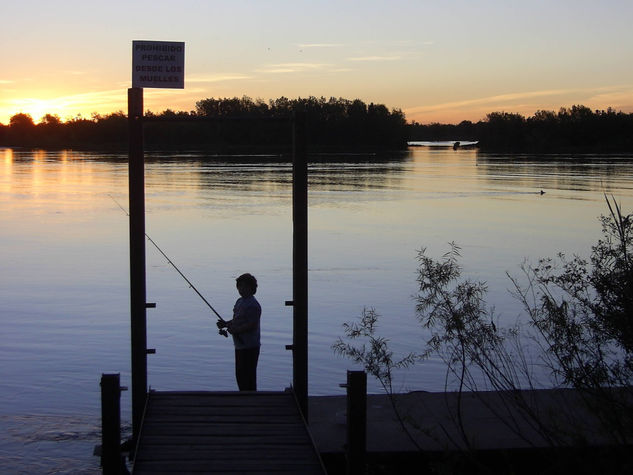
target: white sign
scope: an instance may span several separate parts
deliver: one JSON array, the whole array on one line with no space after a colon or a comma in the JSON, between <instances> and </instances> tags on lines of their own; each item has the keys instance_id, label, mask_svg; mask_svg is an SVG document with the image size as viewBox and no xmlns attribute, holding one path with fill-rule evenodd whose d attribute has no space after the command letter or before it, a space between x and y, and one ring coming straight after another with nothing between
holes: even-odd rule
<instances>
[{"instance_id":1,"label":"white sign","mask_svg":"<svg viewBox=\"0 0 633 475\"><path fill-rule=\"evenodd\" d=\"M149 41L133 40L133 62L132 87L147 88L184 88L184 64L185 42Z\"/></svg>"}]
</instances>

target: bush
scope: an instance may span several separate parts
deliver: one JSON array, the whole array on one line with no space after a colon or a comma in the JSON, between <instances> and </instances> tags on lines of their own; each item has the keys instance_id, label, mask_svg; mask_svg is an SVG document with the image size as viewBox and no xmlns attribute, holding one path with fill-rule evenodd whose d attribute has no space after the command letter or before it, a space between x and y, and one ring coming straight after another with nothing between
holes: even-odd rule
<instances>
[{"instance_id":1,"label":"bush","mask_svg":"<svg viewBox=\"0 0 633 475\"><path fill-rule=\"evenodd\" d=\"M458 406L455 421L461 431L463 442L470 448L470 441L462 422L461 391L495 390L503 401L502 407L487 407L522 438L522 425L508 415L507 408L513 407L524 421L552 446L576 445L580 441L586 441L588 432L597 429L615 444L629 444L633 435L633 329L633 215L623 215L617 203L605 197L610 214L600 217L603 236L592 249L589 261L576 256L568 260L562 253L555 259L541 259L536 266L522 265L526 284L513 277L514 292L529 317L528 325L500 328L492 308L486 304L486 283L461 278L460 248L452 242L448 251L439 261L427 256L425 248L419 251L418 286L416 317L431 335L423 348L396 361L386 339L376 336L378 316L374 310L364 311L360 323L344 324L346 338L350 340L365 339L366 343L356 347L340 338L334 346L335 351L364 365L368 372L379 379L388 394L393 396L391 377L393 368L409 366L432 355L437 355L446 363L447 373L454 375L458 383ZM569 414L559 414L546 419L538 405L523 389L535 389L532 367L544 363L548 370L550 387L574 389L575 405L569 405ZM591 419L570 427L559 424L565 415L575 420L575 411L591 415Z\"/></svg>"}]
</instances>

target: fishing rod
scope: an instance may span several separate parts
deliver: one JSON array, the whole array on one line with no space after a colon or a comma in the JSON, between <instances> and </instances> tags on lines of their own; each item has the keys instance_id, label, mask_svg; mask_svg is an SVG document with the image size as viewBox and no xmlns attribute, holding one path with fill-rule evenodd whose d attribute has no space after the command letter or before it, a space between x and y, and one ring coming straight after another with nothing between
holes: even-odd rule
<instances>
[{"instance_id":1,"label":"fishing rod","mask_svg":"<svg viewBox=\"0 0 633 475\"><path fill-rule=\"evenodd\" d=\"M149 241L161 254L167 261L179 274L186 282L196 293L203 301L213 312L223 324L227 322L221 316L208 301L198 290L195 286L182 272L174 263L156 243L147 233L144 234ZM127 216L130 217L129 213L111 194L107 194ZM223 329L219 329L219 334L228 337L227 331Z\"/></svg>"}]
</instances>

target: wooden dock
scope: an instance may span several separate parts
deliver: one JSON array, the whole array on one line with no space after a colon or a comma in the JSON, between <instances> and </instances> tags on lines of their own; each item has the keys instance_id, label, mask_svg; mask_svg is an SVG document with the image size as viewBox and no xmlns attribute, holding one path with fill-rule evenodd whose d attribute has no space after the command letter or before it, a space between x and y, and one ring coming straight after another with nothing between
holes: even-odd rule
<instances>
[{"instance_id":1,"label":"wooden dock","mask_svg":"<svg viewBox=\"0 0 633 475\"><path fill-rule=\"evenodd\" d=\"M132 474L195 473L212 473L269 474L278 473L325 474L324 468L309 431L292 392L162 392L150 391L138 441L138 446L132 470Z\"/></svg>"}]
</instances>

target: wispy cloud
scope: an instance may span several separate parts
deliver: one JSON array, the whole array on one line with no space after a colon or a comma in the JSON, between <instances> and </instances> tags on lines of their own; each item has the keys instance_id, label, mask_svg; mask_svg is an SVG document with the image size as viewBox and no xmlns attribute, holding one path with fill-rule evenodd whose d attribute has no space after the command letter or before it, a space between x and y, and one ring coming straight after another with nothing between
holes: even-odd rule
<instances>
[{"instance_id":1,"label":"wispy cloud","mask_svg":"<svg viewBox=\"0 0 633 475\"><path fill-rule=\"evenodd\" d=\"M344 44L332 43L303 43L297 45L298 47L306 49L309 48L333 48L342 47L343 45Z\"/></svg>"},{"instance_id":2,"label":"wispy cloud","mask_svg":"<svg viewBox=\"0 0 633 475\"><path fill-rule=\"evenodd\" d=\"M122 109L126 107L127 98L124 92L119 89L111 90L101 91L47 98L27 97L18 98L13 98L6 101L7 106L15 110L26 110L33 109L39 112L44 111L48 113L65 113L74 114L77 110L86 111L107 110Z\"/></svg>"},{"instance_id":3,"label":"wispy cloud","mask_svg":"<svg viewBox=\"0 0 633 475\"><path fill-rule=\"evenodd\" d=\"M526 91L469 99L404 108L404 112L409 116L431 115L442 112L446 113L456 111L464 113L468 111L476 111L482 113L503 110L530 114L539 109L549 109L576 104L582 104L589 107L604 108L611 106L616 108L633 109L631 98L633 94L633 85L617 85L591 88L550 89L535 91Z\"/></svg>"},{"instance_id":4,"label":"wispy cloud","mask_svg":"<svg viewBox=\"0 0 633 475\"><path fill-rule=\"evenodd\" d=\"M15 82L11 80L8 80L0 79L0 84L11 84Z\"/></svg>"},{"instance_id":5,"label":"wispy cloud","mask_svg":"<svg viewBox=\"0 0 633 475\"><path fill-rule=\"evenodd\" d=\"M251 76L245 74L235 73L227 73L225 74L218 74L202 76L189 76L185 78L186 83L214 83L228 81L244 80L251 79Z\"/></svg>"},{"instance_id":6,"label":"wispy cloud","mask_svg":"<svg viewBox=\"0 0 633 475\"><path fill-rule=\"evenodd\" d=\"M80 113L85 117L90 116L92 112L107 114L117 110L127 110L127 96L125 88L51 97L30 97L12 98L0 103L0 116L4 114L8 117L18 111L29 113L36 119L46 113L57 114L65 118L73 117ZM184 89L159 89L149 88L144 91L145 107L154 110L159 110L168 107L186 110L195 102L197 95L207 93L204 89L194 87ZM169 97L169 104L165 106L165 97Z\"/></svg>"},{"instance_id":7,"label":"wispy cloud","mask_svg":"<svg viewBox=\"0 0 633 475\"><path fill-rule=\"evenodd\" d=\"M293 63L283 63L267 65L254 71L261 73L294 73L319 70L325 69L331 66L330 64L322 63L313 63L295 62Z\"/></svg>"},{"instance_id":8,"label":"wispy cloud","mask_svg":"<svg viewBox=\"0 0 633 475\"><path fill-rule=\"evenodd\" d=\"M70 75L79 76L88 74L88 71L76 70L65 70L61 71L62 74L66 74Z\"/></svg>"},{"instance_id":9,"label":"wispy cloud","mask_svg":"<svg viewBox=\"0 0 633 475\"><path fill-rule=\"evenodd\" d=\"M627 110L631 110L633 106L633 83L632 85L620 86L616 86L609 88L604 88L594 91L593 95L590 97L588 102L592 103L603 104L603 107L623 107Z\"/></svg>"},{"instance_id":10,"label":"wispy cloud","mask_svg":"<svg viewBox=\"0 0 633 475\"><path fill-rule=\"evenodd\" d=\"M354 57L346 58L350 61L359 62L373 62L394 61L401 60L403 56L399 55L395 55L383 56L375 55L373 56L368 56Z\"/></svg>"},{"instance_id":11,"label":"wispy cloud","mask_svg":"<svg viewBox=\"0 0 633 475\"><path fill-rule=\"evenodd\" d=\"M127 96L121 90L115 89L113 90L90 92L81 94L71 95L60 98L60 100L68 105L99 105L99 106L113 102L111 101L127 103Z\"/></svg>"},{"instance_id":12,"label":"wispy cloud","mask_svg":"<svg viewBox=\"0 0 633 475\"><path fill-rule=\"evenodd\" d=\"M411 113L432 112L445 109L452 109L464 107L491 104L501 104L505 103L509 104L518 101L535 98L552 96L559 96L568 94L572 94L579 91L568 89L550 89L552 90L531 91L511 93L457 101L453 101L422 106L411 107L405 110Z\"/></svg>"}]
</instances>

